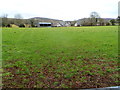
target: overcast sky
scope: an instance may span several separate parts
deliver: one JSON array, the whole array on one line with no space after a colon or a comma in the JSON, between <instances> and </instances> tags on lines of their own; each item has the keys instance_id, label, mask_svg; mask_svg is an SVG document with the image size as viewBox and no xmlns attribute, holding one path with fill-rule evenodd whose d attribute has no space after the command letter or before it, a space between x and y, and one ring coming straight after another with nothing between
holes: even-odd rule
<instances>
[{"instance_id":1,"label":"overcast sky","mask_svg":"<svg viewBox=\"0 0 120 90\"><path fill-rule=\"evenodd\" d=\"M43 17L56 19L65 20L76 20L82 18L89 17L90 13L91 12L95 11L99 13L102 18L116 18L118 15L118 1L120 0L1 0L0 3L0 15L7 14L8 14L8 17L12 17L13 18L15 14L21 14L23 18L39 17Z\"/></svg>"}]
</instances>

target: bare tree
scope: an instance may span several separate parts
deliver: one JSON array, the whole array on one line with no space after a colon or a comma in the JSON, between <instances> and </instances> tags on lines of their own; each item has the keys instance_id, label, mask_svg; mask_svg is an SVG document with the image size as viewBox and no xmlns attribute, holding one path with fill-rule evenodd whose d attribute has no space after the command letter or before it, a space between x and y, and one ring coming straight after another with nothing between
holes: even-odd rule
<instances>
[{"instance_id":1,"label":"bare tree","mask_svg":"<svg viewBox=\"0 0 120 90\"><path fill-rule=\"evenodd\" d=\"M100 18L99 21L100 26L104 26L106 23L104 19Z\"/></svg>"},{"instance_id":2,"label":"bare tree","mask_svg":"<svg viewBox=\"0 0 120 90\"><path fill-rule=\"evenodd\" d=\"M80 20L81 25L84 26L91 26L91 19L89 18L84 18Z\"/></svg>"},{"instance_id":3,"label":"bare tree","mask_svg":"<svg viewBox=\"0 0 120 90\"><path fill-rule=\"evenodd\" d=\"M91 24L91 26L96 25L100 22L99 19L100 19L100 15L96 12L91 12L90 15L91 22L90 20Z\"/></svg>"},{"instance_id":4,"label":"bare tree","mask_svg":"<svg viewBox=\"0 0 120 90\"><path fill-rule=\"evenodd\" d=\"M4 14L1 16L2 20L2 27L7 27L8 25L8 17L7 19L8 15L9 14Z\"/></svg>"},{"instance_id":5,"label":"bare tree","mask_svg":"<svg viewBox=\"0 0 120 90\"><path fill-rule=\"evenodd\" d=\"M96 12L91 12L90 15L91 18L100 18L100 15Z\"/></svg>"},{"instance_id":6,"label":"bare tree","mask_svg":"<svg viewBox=\"0 0 120 90\"><path fill-rule=\"evenodd\" d=\"M30 21L31 27L35 27L36 20L32 19L30 19Z\"/></svg>"},{"instance_id":7,"label":"bare tree","mask_svg":"<svg viewBox=\"0 0 120 90\"><path fill-rule=\"evenodd\" d=\"M15 18L14 23L18 26L23 26L24 24L23 19L21 18L23 18L21 14L15 14L14 17Z\"/></svg>"}]
</instances>

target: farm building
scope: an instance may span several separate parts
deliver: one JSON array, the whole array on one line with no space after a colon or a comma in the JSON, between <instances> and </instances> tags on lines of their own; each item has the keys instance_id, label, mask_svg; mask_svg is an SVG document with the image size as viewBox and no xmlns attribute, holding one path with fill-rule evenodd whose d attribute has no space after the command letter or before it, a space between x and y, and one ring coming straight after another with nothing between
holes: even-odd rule
<instances>
[{"instance_id":1,"label":"farm building","mask_svg":"<svg viewBox=\"0 0 120 90\"><path fill-rule=\"evenodd\" d=\"M80 22L81 21L78 21L73 25L77 27L78 26L82 26Z\"/></svg>"},{"instance_id":2,"label":"farm building","mask_svg":"<svg viewBox=\"0 0 120 90\"><path fill-rule=\"evenodd\" d=\"M67 27L71 26L71 22L69 21L65 21L65 26Z\"/></svg>"},{"instance_id":3,"label":"farm building","mask_svg":"<svg viewBox=\"0 0 120 90\"><path fill-rule=\"evenodd\" d=\"M61 24L59 23L52 23L52 27L61 27Z\"/></svg>"},{"instance_id":4,"label":"farm building","mask_svg":"<svg viewBox=\"0 0 120 90\"><path fill-rule=\"evenodd\" d=\"M38 25L38 27L51 27L52 25L52 23L50 22L39 22Z\"/></svg>"}]
</instances>

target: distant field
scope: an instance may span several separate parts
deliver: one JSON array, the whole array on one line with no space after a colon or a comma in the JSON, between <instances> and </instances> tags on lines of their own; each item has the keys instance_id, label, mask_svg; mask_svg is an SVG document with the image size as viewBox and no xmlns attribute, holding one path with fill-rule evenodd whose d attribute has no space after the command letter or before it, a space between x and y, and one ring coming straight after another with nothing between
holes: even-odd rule
<instances>
[{"instance_id":1,"label":"distant field","mask_svg":"<svg viewBox=\"0 0 120 90\"><path fill-rule=\"evenodd\" d=\"M38 88L99 88L104 87L115 86L120 85L119 80L120 82L120 79L118 73L117 56L118 58L118 31L116 26L100 26L96 27L69 27L47 28L3 28L3 66L4 70L3 75L3 87L6 88L33 88L31 87Z\"/></svg>"}]
</instances>

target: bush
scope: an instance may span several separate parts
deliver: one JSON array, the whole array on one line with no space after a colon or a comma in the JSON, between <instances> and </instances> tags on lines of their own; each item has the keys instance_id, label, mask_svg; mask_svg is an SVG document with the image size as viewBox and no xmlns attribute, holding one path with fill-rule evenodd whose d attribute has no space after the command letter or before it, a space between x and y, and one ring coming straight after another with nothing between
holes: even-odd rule
<instances>
[{"instance_id":1,"label":"bush","mask_svg":"<svg viewBox=\"0 0 120 90\"><path fill-rule=\"evenodd\" d=\"M7 24L6 27L11 27L11 25L9 24Z\"/></svg>"},{"instance_id":2,"label":"bush","mask_svg":"<svg viewBox=\"0 0 120 90\"><path fill-rule=\"evenodd\" d=\"M107 21L106 26L110 26L110 23L108 22Z\"/></svg>"},{"instance_id":3,"label":"bush","mask_svg":"<svg viewBox=\"0 0 120 90\"><path fill-rule=\"evenodd\" d=\"M19 27L25 27L25 25L24 24L20 24Z\"/></svg>"}]
</instances>

